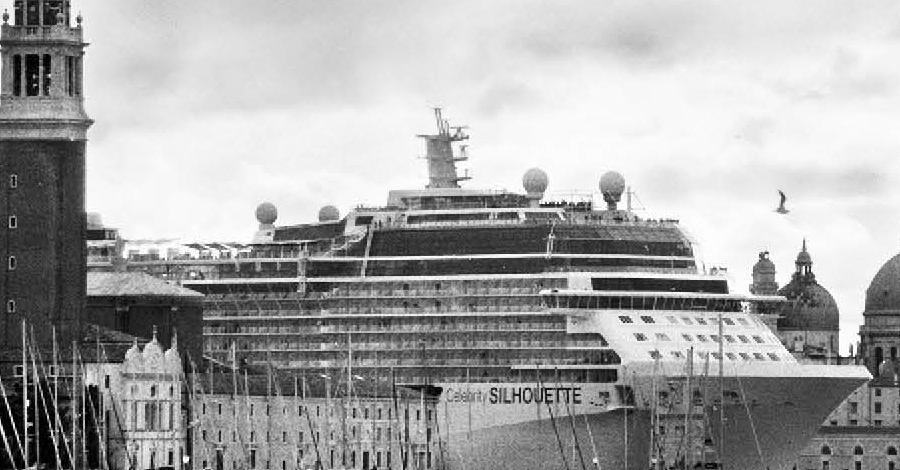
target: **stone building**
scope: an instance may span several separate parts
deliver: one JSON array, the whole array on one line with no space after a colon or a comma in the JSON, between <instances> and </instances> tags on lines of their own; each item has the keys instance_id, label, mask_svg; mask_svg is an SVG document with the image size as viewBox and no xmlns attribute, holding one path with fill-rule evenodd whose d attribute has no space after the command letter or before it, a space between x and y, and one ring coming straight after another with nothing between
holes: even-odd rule
<instances>
[{"instance_id":1,"label":"stone building","mask_svg":"<svg viewBox=\"0 0 900 470\"><path fill-rule=\"evenodd\" d=\"M898 376L897 349L900 345L900 254L885 263L873 278L866 292L865 300L864 323L860 328L860 343L856 360L867 365L874 379L858 389L831 413L817 435L804 451L798 462L798 468L832 470L864 470L875 469L894 470L900 466L898 455L900 448L900 380Z\"/></svg>"},{"instance_id":2,"label":"stone building","mask_svg":"<svg viewBox=\"0 0 900 470\"><path fill-rule=\"evenodd\" d=\"M435 401L425 388L418 390L392 386L388 383L375 384L353 381L351 392L346 394L348 383L321 377L293 377L234 371L196 375L192 383L194 432L192 438L195 467L221 470L265 469L269 470L406 468L419 469L444 468Z\"/></svg>"},{"instance_id":3,"label":"stone building","mask_svg":"<svg viewBox=\"0 0 900 470\"><path fill-rule=\"evenodd\" d=\"M85 383L99 388L101 416L101 451L105 468L134 469L153 469L168 467L180 470L189 454L187 445L187 424L184 417L182 360L175 337L171 348L165 351L155 335L142 349L136 339L120 361L116 356L107 356L105 350L101 361L85 365Z\"/></svg>"}]
</instances>

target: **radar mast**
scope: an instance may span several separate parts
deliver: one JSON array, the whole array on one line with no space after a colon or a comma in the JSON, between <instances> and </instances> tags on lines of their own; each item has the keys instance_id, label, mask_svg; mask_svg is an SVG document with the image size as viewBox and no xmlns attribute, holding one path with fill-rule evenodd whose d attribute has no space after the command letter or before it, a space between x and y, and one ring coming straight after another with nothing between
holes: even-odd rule
<instances>
[{"instance_id":1,"label":"radar mast","mask_svg":"<svg viewBox=\"0 0 900 470\"><path fill-rule=\"evenodd\" d=\"M466 140L470 137L463 131L468 126L450 126L449 121L442 117L441 108L434 108L438 133L434 135L417 135L426 140L429 181L427 188L459 188L459 182L470 179L469 175L459 176L457 172L456 162L468 160L464 148L458 156L454 156L452 143Z\"/></svg>"}]
</instances>

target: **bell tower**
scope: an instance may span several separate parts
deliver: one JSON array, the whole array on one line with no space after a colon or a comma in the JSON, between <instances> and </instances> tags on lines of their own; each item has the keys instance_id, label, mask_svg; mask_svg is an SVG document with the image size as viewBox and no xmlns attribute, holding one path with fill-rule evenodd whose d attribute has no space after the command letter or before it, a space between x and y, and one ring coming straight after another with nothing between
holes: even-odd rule
<instances>
[{"instance_id":1,"label":"bell tower","mask_svg":"<svg viewBox=\"0 0 900 470\"><path fill-rule=\"evenodd\" d=\"M84 42L80 15L73 19L69 0L14 0L12 15L4 8L0 30L0 153L0 311L0 344L19 346L22 319L33 329L36 341L49 346L54 327L62 349L70 347L71 341L80 339L86 287L85 230L86 219L84 203L86 134L92 122L84 112L82 91Z\"/></svg>"}]
</instances>

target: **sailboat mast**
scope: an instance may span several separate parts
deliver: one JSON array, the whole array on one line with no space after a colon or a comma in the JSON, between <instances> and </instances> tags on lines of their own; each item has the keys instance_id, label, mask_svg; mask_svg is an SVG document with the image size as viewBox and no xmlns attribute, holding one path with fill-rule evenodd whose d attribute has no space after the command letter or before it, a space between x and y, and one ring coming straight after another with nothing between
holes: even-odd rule
<instances>
[{"instance_id":1,"label":"sailboat mast","mask_svg":"<svg viewBox=\"0 0 900 470\"><path fill-rule=\"evenodd\" d=\"M719 416L719 447L717 457L721 466L724 449L724 423L725 425L724 410L725 403L724 388L724 325L721 310L718 314L719 353L719 395L720 399Z\"/></svg>"},{"instance_id":2,"label":"sailboat mast","mask_svg":"<svg viewBox=\"0 0 900 470\"><path fill-rule=\"evenodd\" d=\"M24 446L24 467L30 467L30 454L28 432L29 434L28 425L29 418L28 407L29 403L28 394L28 377L27 354L27 339L25 318L23 318L21 324L22 361L22 397L23 423L22 427L23 431L22 437Z\"/></svg>"}]
</instances>

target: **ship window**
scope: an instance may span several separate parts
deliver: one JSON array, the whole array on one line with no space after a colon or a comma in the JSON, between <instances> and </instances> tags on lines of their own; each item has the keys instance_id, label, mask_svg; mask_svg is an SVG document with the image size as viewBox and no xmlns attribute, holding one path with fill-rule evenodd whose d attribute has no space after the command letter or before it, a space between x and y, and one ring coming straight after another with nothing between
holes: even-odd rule
<instances>
[{"instance_id":1,"label":"ship window","mask_svg":"<svg viewBox=\"0 0 900 470\"><path fill-rule=\"evenodd\" d=\"M752 360L752 357L747 353L742 353L744 352L738 354L740 355L740 356L743 360L748 361Z\"/></svg>"},{"instance_id":2,"label":"ship window","mask_svg":"<svg viewBox=\"0 0 900 470\"><path fill-rule=\"evenodd\" d=\"M13 229L17 228L18 224L17 223L17 217L14 215L10 215L8 218L8 228Z\"/></svg>"},{"instance_id":3,"label":"ship window","mask_svg":"<svg viewBox=\"0 0 900 470\"><path fill-rule=\"evenodd\" d=\"M712 354L711 352L712 357L718 360L721 360L722 358L721 354L717 352L713 352Z\"/></svg>"},{"instance_id":4,"label":"ship window","mask_svg":"<svg viewBox=\"0 0 900 470\"><path fill-rule=\"evenodd\" d=\"M642 316L640 317L643 322L649 324L655 323L655 320L650 316Z\"/></svg>"},{"instance_id":5,"label":"ship window","mask_svg":"<svg viewBox=\"0 0 900 470\"><path fill-rule=\"evenodd\" d=\"M719 343L721 340L721 338L717 335L710 335L711 338L713 342Z\"/></svg>"},{"instance_id":6,"label":"ship window","mask_svg":"<svg viewBox=\"0 0 900 470\"><path fill-rule=\"evenodd\" d=\"M730 335L724 335L724 337L728 343L734 343L735 341L734 337L733 337Z\"/></svg>"},{"instance_id":7,"label":"ship window","mask_svg":"<svg viewBox=\"0 0 900 470\"><path fill-rule=\"evenodd\" d=\"M699 325L707 325L707 323L705 319L698 317L697 316L696 321Z\"/></svg>"},{"instance_id":8,"label":"ship window","mask_svg":"<svg viewBox=\"0 0 900 470\"><path fill-rule=\"evenodd\" d=\"M9 178L9 186L14 189L18 187L18 176L15 174L11 174Z\"/></svg>"},{"instance_id":9,"label":"ship window","mask_svg":"<svg viewBox=\"0 0 900 470\"><path fill-rule=\"evenodd\" d=\"M622 323L629 324L633 323L631 317L627 316L619 316L619 318Z\"/></svg>"},{"instance_id":10,"label":"ship window","mask_svg":"<svg viewBox=\"0 0 900 470\"><path fill-rule=\"evenodd\" d=\"M762 353L756 352L754 353L753 354L754 358L758 360L765 360L765 356Z\"/></svg>"},{"instance_id":11,"label":"ship window","mask_svg":"<svg viewBox=\"0 0 900 470\"><path fill-rule=\"evenodd\" d=\"M755 335L754 334L753 338L756 342L761 344L765 342L764 341L762 337Z\"/></svg>"},{"instance_id":12,"label":"ship window","mask_svg":"<svg viewBox=\"0 0 900 470\"><path fill-rule=\"evenodd\" d=\"M728 359L731 360L737 360L737 358L735 354L730 352L725 354Z\"/></svg>"},{"instance_id":13,"label":"ship window","mask_svg":"<svg viewBox=\"0 0 900 470\"><path fill-rule=\"evenodd\" d=\"M666 341L670 341L670 339L667 334L661 333L656 333L656 338L657 340Z\"/></svg>"},{"instance_id":14,"label":"ship window","mask_svg":"<svg viewBox=\"0 0 900 470\"><path fill-rule=\"evenodd\" d=\"M14 300L8 300L7 303L7 312L10 313L15 313L16 311L16 301Z\"/></svg>"},{"instance_id":15,"label":"ship window","mask_svg":"<svg viewBox=\"0 0 900 470\"><path fill-rule=\"evenodd\" d=\"M706 336L698 333L697 338L700 342L708 342L708 340Z\"/></svg>"},{"instance_id":16,"label":"ship window","mask_svg":"<svg viewBox=\"0 0 900 470\"><path fill-rule=\"evenodd\" d=\"M657 350L651 350L653 351L649 351L650 357L653 359L660 359L661 357L661 353Z\"/></svg>"},{"instance_id":17,"label":"ship window","mask_svg":"<svg viewBox=\"0 0 900 470\"><path fill-rule=\"evenodd\" d=\"M685 340L689 342L692 341L692 337L690 335L686 334L682 334L682 336Z\"/></svg>"},{"instance_id":18,"label":"ship window","mask_svg":"<svg viewBox=\"0 0 900 470\"><path fill-rule=\"evenodd\" d=\"M674 358L679 359L683 358L683 353L679 351L672 351L671 353Z\"/></svg>"},{"instance_id":19,"label":"ship window","mask_svg":"<svg viewBox=\"0 0 900 470\"><path fill-rule=\"evenodd\" d=\"M686 324L688 325L692 325L693 324L692 320L688 317L681 317L682 321Z\"/></svg>"},{"instance_id":20,"label":"ship window","mask_svg":"<svg viewBox=\"0 0 900 470\"><path fill-rule=\"evenodd\" d=\"M634 333L635 338L639 341L647 341L647 338L645 334L641 333Z\"/></svg>"},{"instance_id":21,"label":"ship window","mask_svg":"<svg viewBox=\"0 0 900 470\"><path fill-rule=\"evenodd\" d=\"M677 324L677 320L676 317L672 316L668 316L666 317L669 323L673 324Z\"/></svg>"},{"instance_id":22,"label":"ship window","mask_svg":"<svg viewBox=\"0 0 900 470\"><path fill-rule=\"evenodd\" d=\"M748 321L744 318L739 318L737 319L740 324L745 326L749 326L749 325Z\"/></svg>"},{"instance_id":23,"label":"ship window","mask_svg":"<svg viewBox=\"0 0 900 470\"><path fill-rule=\"evenodd\" d=\"M738 339L743 343L748 343L750 342L747 336L743 335L738 335Z\"/></svg>"},{"instance_id":24,"label":"ship window","mask_svg":"<svg viewBox=\"0 0 900 470\"><path fill-rule=\"evenodd\" d=\"M768 357L772 360L775 361L779 361L780 359L775 353L769 352L771 353L767 353Z\"/></svg>"},{"instance_id":25,"label":"ship window","mask_svg":"<svg viewBox=\"0 0 900 470\"><path fill-rule=\"evenodd\" d=\"M15 256L9 256L8 259L8 270L13 271L11 270L15 270L17 265L17 261Z\"/></svg>"},{"instance_id":26,"label":"ship window","mask_svg":"<svg viewBox=\"0 0 900 470\"><path fill-rule=\"evenodd\" d=\"M723 317L723 322L727 325L733 326L734 324L733 320L732 320L729 318L725 317L724 319Z\"/></svg>"}]
</instances>

